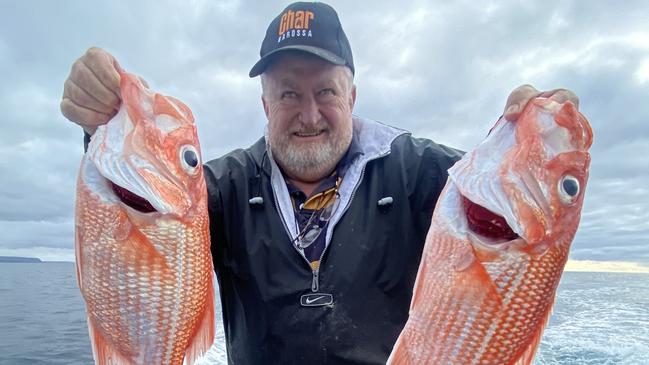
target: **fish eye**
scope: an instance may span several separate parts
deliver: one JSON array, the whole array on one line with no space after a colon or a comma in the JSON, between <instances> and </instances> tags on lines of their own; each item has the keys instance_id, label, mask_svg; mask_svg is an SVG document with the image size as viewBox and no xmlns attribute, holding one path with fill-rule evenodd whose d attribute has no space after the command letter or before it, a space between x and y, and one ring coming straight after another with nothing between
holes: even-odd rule
<instances>
[{"instance_id":1,"label":"fish eye","mask_svg":"<svg viewBox=\"0 0 649 365\"><path fill-rule=\"evenodd\" d=\"M573 203L578 195L580 191L580 187L579 180L575 177L571 175L565 175L559 182L559 195L563 203L568 204Z\"/></svg>"},{"instance_id":2,"label":"fish eye","mask_svg":"<svg viewBox=\"0 0 649 365\"><path fill-rule=\"evenodd\" d=\"M200 163L199 155L196 149L193 145L185 145L180 148L180 157L181 165L185 171L191 174L195 174L198 170L198 167Z\"/></svg>"}]
</instances>

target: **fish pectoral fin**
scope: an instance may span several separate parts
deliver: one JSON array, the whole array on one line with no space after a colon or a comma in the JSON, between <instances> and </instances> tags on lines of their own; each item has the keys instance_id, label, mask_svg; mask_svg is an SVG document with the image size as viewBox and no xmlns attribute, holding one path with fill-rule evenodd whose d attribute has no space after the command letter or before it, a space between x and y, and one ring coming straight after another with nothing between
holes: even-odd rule
<instances>
[{"instance_id":1,"label":"fish pectoral fin","mask_svg":"<svg viewBox=\"0 0 649 365\"><path fill-rule=\"evenodd\" d=\"M490 249L481 245L472 246L475 257L481 262L492 262L497 261L501 259L501 253L496 249Z\"/></svg>"},{"instance_id":2,"label":"fish pectoral fin","mask_svg":"<svg viewBox=\"0 0 649 365\"><path fill-rule=\"evenodd\" d=\"M536 352L540 343L544 330L548 323L552 310L555 300L554 294L551 302L552 304L548 307L546 312L541 320L541 322L538 327L534 332L528 345L521 353L516 361L513 365L528 365L532 364Z\"/></svg>"},{"instance_id":3,"label":"fish pectoral fin","mask_svg":"<svg viewBox=\"0 0 649 365\"><path fill-rule=\"evenodd\" d=\"M78 228L75 233L75 264L76 270L77 282L83 295L84 288L82 280L82 272L83 258L81 248L81 243L82 241L80 237L80 233Z\"/></svg>"},{"instance_id":4,"label":"fish pectoral fin","mask_svg":"<svg viewBox=\"0 0 649 365\"><path fill-rule=\"evenodd\" d=\"M491 276L483 265L483 256L479 250L472 246L468 246L471 248L457 257L454 266L457 273L456 285L461 288L462 292L477 303L487 300L491 303L500 306L502 303L502 299Z\"/></svg>"},{"instance_id":5,"label":"fish pectoral fin","mask_svg":"<svg viewBox=\"0 0 649 365\"><path fill-rule=\"evenodd\" d=\"M98 329L94 326L93 321L89 316L87 320L94 361L96 365L130 365L133 363L122 355L106 340Z\"/></svg>"},{"instance_id":6,"label":"fish pectoral fin","mask_svg":"<svg viewBox=\"0 0 649 365\"><path fill-rule=\"evenodd\" d=\"M191 365L195 363L197 359L206 353L213 344L215 335L215 305L214 300L215 296L214 289L214 277L211 278L207 291L208 293L204 311L200 318L196 331L190 339L189 346L185 352L185 356L183 361L183 365Z\"/></svg>"}]
</instances>

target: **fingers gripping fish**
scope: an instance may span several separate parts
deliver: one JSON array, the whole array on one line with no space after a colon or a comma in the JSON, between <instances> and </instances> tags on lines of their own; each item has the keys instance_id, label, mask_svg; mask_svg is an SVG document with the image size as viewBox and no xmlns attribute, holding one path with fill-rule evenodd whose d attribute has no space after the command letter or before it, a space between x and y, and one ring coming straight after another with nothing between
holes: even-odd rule
<instances>
[{"instance_id":1,"label":"fingers gripping fish","mask_svg":"<svg viewBox=\"0 0 649 365\"><path fill-rule=\"evenodd\" d=\"M549 315L556 291L580 217L590 160L588 150L592 142L592 131L587 120L579 113L571 102L560 104L551 99L538 98L530 101L516 123L500 119L483 143L467 154L449 170L449 179L437 203L423 253L416 281L408 320L391 353L388 364L488 365L531 364Z\"/></svg>"},{"instance_id":2,"label":"fingers gripping fish","mask_svg":"<svg viewBox=\"0 0 649 365\"><path fill-rule=\"evenodd\" d=\"M107 124L98 128L82 161L77 187L76 216L76 255L78 283L87 307L88 324L96 364L173 364L192 363L211 346L214 336L214 311L213 272L208 225L207 196L194 120L190 109L178 100L149 91L134 75L122 72L120 85L123 102L118 114Z\"/></svg>"}]
</instances>

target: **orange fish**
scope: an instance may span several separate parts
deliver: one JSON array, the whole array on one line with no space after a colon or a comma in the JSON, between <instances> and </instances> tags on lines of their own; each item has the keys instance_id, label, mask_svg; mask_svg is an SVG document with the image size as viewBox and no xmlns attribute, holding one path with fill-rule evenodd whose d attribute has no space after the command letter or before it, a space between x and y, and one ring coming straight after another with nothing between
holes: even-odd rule
<instances>
[{"instance_id":1,"label":"orange fish","mask_svg":"<svg viewBox=\"0 0 649 365\"><path fill-rule=\"evenodd\" d=\"M485 140L474 150L468 153L449 170L449 178L435 209L416 280L408 320L391 353L388 364L482 365L522 365L531 363L549 317L557 288L580 217L590 160L588 150L592 142L592 131L586 118L580 114L571 102L559 103L551 99L537 98L529 102L517 122L499 121Z\"/></svg>"},{"instance_id":2,"label":"orange fish","mask_svg":"<svg viewBox=\"0 0 649 365\"><path fill-rule=\"evenodd\" d=\"M95 362L99 364L191 364L211 346L214 336L213 264L211 259L206 190L194 120L190 109L179 100L148 91L134 75L121 72L120 86L123 103L117 115L107 124L98 128L82 161L77 187L76 214L76 258L78 283L86 304L89 330Z\"/></svg>"}]
</instances>

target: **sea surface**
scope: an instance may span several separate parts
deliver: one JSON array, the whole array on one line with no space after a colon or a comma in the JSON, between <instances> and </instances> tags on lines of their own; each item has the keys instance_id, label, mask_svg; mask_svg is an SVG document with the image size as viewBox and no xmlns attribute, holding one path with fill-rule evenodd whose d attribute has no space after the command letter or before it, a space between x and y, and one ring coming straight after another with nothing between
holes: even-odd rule
<instances>
[{"instance_id":1,"label":"sea surface","mask_svg":"<svg viewBox=\"0 0 649 365\"><path fill-rule=\"evenodd\" d=\"M649 274L603 273L586 273L568 272L563 276L553 314L546 330L534 365L564 364L605 365L609 364L638 365L649 365ZM74 263L0 263L0 364L93 364L92 356L86 324L85 309L76 281L75 267ZM226 360L222 327L218 328L216 344L199 364L224 364ZM220 320L220 307L216 315Z\"/></svg>"}]
</instances>

